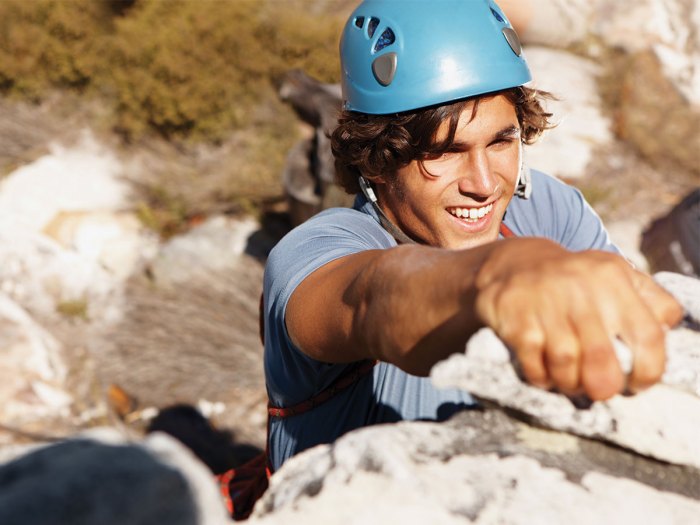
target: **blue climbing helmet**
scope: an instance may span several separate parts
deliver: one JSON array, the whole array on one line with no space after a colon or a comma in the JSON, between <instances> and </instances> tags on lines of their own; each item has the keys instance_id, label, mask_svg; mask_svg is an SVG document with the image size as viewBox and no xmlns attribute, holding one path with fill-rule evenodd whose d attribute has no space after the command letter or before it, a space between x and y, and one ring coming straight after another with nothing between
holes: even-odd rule
<instances>
[{"instance_id":1,"label":"blue climbing helmet","mask_svg":"<svg viewBox=\"0 0 700 525\"><path fill-rule=\"evenodd\" d=\"M517 35L501 9L491 0L365 0L352 13L343 31L340 47L344 109L371 114L388 114L402 112L523 85L532 79Z\"/></svg>"}]
</instances>

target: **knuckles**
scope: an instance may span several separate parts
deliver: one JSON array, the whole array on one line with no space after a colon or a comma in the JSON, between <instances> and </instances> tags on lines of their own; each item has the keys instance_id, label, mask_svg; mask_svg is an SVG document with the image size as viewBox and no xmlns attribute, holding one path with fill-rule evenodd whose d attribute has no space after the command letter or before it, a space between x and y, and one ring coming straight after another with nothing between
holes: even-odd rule
<instances>
[{"instance_id":1,"label":"knuckles","mask_svg":"<svg viewBox=\"0 0 700 525\"><path fill-rule=\"evenodd\" d=\"M635 368L630 379L630 389L641 389L656 383L663 374L664 323L673 326L681 320L684 310L666 291L656 285L648 275L637 272L619 255L601 251L569 252L542 245L546 248L535 258L525 257L490 274L488 282L483 281L477 297L477 314L514 350L526 380L538 386L553 384L564 392L582 389L594 401L608 399L624 390L626 382L610 340L604 338L593 347L581 348L582 336L574 331L564 334L563 341L571 343L549 348L544 328L565 320L570 321L576 326L585 327L603 315L607 333L630 330L636 351L646 350L651 354L635 360ZM654 312L653 319L649 318L649 308Z\"/></svg>"},{"instance_id":2,"label":"knuckles","mask_svg":"<svg viewBox=\"0 0 700 525\"><path fill-rule=\"evenodd\" d=\"M548 353L546 359L549 368L561 369L564 368L577 367L580 360L580 355L579 351L573 348L563 348L559 347Z\"/></svg>"}]
</instances>

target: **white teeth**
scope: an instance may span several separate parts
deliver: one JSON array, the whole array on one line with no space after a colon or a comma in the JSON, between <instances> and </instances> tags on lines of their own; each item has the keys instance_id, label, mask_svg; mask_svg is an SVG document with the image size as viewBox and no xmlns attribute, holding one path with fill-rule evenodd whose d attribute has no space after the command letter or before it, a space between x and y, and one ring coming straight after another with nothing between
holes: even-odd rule
<instances>
[{"instance_id":1,"label":"white teeth","mask_svg":"<svg viewBox=\"0 0 700 525\"><path fill-rule=\"evenodd\" d=\"M451 214L457 217L465 219L471 221L479 219L490 213L493 207L493 203L483 207L477 208L453 208L449 210Z\"/></svg>"}]
</instances>

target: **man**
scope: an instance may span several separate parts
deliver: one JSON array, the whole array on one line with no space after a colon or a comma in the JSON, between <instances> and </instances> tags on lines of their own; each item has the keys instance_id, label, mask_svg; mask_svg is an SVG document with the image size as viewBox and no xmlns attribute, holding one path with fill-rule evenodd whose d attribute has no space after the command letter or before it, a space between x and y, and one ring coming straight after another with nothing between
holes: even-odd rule
<instances>
[{"instance_id":1,"label":"man","mask_svg":"<svg viewBox=\"0 0 700 525\"><path fill-rule=\"evenodd\" d=\"M265 273L265 371L270 402L269 461L274 471L290 456L315 444L329 442L351 429L382 422L404 420L441 420L475 403L466 392L435 390L425 376L436 362L463 349L468 338L481 327L489 326L511 347L528 382L569 394L584 393L594 400L606 399L627 388L634 392L658 381L664 369L664 328L679 322L683 311L671 297L620 257L594 213L576 190L522 165L522 144L531 142L548 125L538 92L524 86L531 78L516 35L502 11L491 0L366 0L351 14L341 40L344 110L332 139L341 184L358 195L353 209L326 210L289 233L271 253ZM615 356L611 339L619 336L634 352L634 370L626 379Z\"/></svg>"}]
</instances>

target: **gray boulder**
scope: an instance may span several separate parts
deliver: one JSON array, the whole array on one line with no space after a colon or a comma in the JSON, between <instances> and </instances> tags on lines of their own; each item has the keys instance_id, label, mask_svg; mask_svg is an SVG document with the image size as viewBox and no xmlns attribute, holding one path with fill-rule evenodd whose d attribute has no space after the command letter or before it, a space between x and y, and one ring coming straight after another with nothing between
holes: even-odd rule
<instances>
[{"instance_id":1,"label":"gray boulder","mask_svg":"<svg viewBox=\"0 0 700 525\"><path fill-rule=\"evenodd\" d=\"M155 434L140 443L125 443L115 431L105 431L36 449L0 466L0 523L7 525L42 525L48 523L59 525L150 525L156 523L167 523L171 525L223 525L229 521L212 475L191 453L175 440L164 434Z\"/></svg>"}]
</instances>

